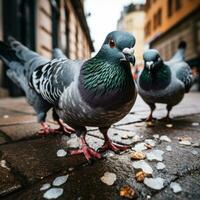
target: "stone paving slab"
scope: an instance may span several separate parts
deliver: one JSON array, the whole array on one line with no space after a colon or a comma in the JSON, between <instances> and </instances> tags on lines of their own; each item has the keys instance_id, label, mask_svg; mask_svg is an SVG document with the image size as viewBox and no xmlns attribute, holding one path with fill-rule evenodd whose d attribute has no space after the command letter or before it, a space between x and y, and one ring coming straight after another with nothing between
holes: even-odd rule
<instances>
[{"instance_id":1,"label":"stone paving slab","mask_svg":"<svg viewBox=\"0 0 200 200\"><path fill-rule=\"evenodd\" d=\"M198 93L193 92L185 94L185 95L183 99L178 105L174 106L171 112L171 117L183 116L187 115L200 113L200 98L199 93ZM149 107L142 99L138 94L137 99L131 111L131 113L134 113L142 115L144 119L148 116L150 112L150 108ZM154 117L159 118L161 118L165 117L166 113L166 105L162 104L156 104L156 109L154 112Z\"/></svg>"},{"instance_id":2,"label":"stone paving slab","mask_svg":"<svg viewBox=\"0 0 200 200\"><path fill-rule=\"evenodd\" d=\"M22 113L31 114L35 114L35 112L32 107L27 104L29 103L27 103L25 98L21 97L17 98L6 98L0 99L0 108L9 110Z\"/></svg>"},{"instance_id":3,"label":"stone paving slab","mask_svg":"<svg viewBox=\"0 0 200 200\"><path fill-rule=\"evenodd\" d=\"M200 185L200 174L199 170L197 170L195 171L187 174L182 177L179 178L176 182L180 184L183 188L183 191L177 195L178 194L174 194L172 190L168 187L167 187L163 190L154 196L152 199L160 200L164 200L163 199L164 196L164 199L169 200L175 199L178 200L186 200L190 199L195 200L199 200L200 198L200 189L199 191Z\"/></svg>"},{"instance_id":4,"label":"stone paving slab","mask_svg":"<svg viewBox=\"0 0 200 200\"><path fill-rule=\"evenodd\" d=\"M174 126L173 128L168 128L164 126L162 131L162 123L158 123L158 125L151 128L143 127L143 128L153 133L143 138L152 138L152 134L157 130L160 130L160 135L166 134L173 142L157 142L155 149L159 149L164 151L164 159L163 163L166 165L166 169L159 171L155 167L157 162L146 161L152 166L154 171L153 176L156 177L161 177L165 179L165 187L161 192L150 189L141 183L137 183L134 177L135 173L133 166L128 153L124 153L123 155L116 155L96 162L91 166L81 166L81 164L85 163L83 157L82 163L78 161L77 167L72 172L68 172L69 162L69 158L73 158L75 156L71 156L60 164L60 159L56 158L55 153L60 146L59 136L56 137L56 146L53 137L44 138L37 140L25 142L18 142L13 151L13 147L7 150L6 146L0 148L7 160L14 165L15 168L26 176L29 181L35 183L32 187L26 189L26 187L18 193L9 196L7 199L27 199L34 195L34 199L41 199L44 192L40 192L39 189L43 183L50 182L51 184L55 177L68 173L70 174L67 183L62 186L64 193L59 199L81 199L85 200L92 199L108 199L124 200L119 195L119 188L125 185L129 185L137 191L138 195L138 199L146 199L148 195L153 199L180 199L198 199L200 196L195 191L200 190L200 185L196 176L189 178L183 178L200 170L200 148L182 145L178 143L178 137L183 136L188 136L192 138L192 142L200 142L200 126L193 126L189 129L184 129L184 127L188 125L180 122L181 121L187 121L189 125L195 116L180 119L173 122ZM117 180L113 186L108 186L101 182L100 179L106 171L112 172L117 175ZM180 181L183 191L180 195L172 193L166 194L165 191L171 190L169 187L170 182L174 180L178 182ZM171 152L166 151L166 146L169 145L173 148ZM16 157L20 157L24 162L16 162ZM196 150L199 153L196 155L192 154L192 150ZM198 115L194 119L199 120L200 116ZM151 149L143 151L147 153L151 151ZM77 158L73 161L77 163ZM192 191L189 195L190 187ZM27 148L29 149L29 153L27 153ZM66 169L60 171L58 169ZM44 177L42 181L40 177ZM75 165L74 162L71 166Z\"/></svg>"},{"instance_id":5,"label":"stone paving slab","mask_svg":"<svg viewBox=\"0 0 200 200\"><path fill-rule=\"evenodd\" d=\"M147 127L146 123L141 121L149 115L149 109L147 105L143 103L139 96L130 114L112 127L109 131L109 137L115 142L121 144L129 144L132 148L136 144L148 138L152 139L154 134L165 135L171 138L172 143L162 142L157 142L155 149L159 149L164 151L164 162L167 168L162 171L158 171L155 167L157 162L146 161L152 166L154 170L153 176L166 178L165 187L162 191L154 191L145 186L141 183L137 183L135 179L135 170L129 157L129 153L125 152L121 155L117 155L113 153L107 154L107 158L95 162L92 166L88 165L85 159L82 155L78 156L69 156L62 158L58 158L56 154L57 150L61 148L66 150L74 136L70 139L66 136L57 135L45 137L37 137L33 134L41 127L36 122L36 117L32 109L27 104L23 98L0 100L0 158L6 160L11 170L10 171L0 170L0 177L4 177L0 181L0 196L5 195L1 198L10 199L42 199L43 192L39 191L42 184L48 182L52 183L55 177L69 173L69 178L67 183L61 186L64 190L64 194L59 199L87 199L109 199L124 200L119 195L119 188L125 185L129 185L137 190L138 199L146 199L150 197L155 200L160 199L200 199L200 183L199 178L200 162L200 148L195 148L191 146L183 146L178 143L178 137L183 136L191 137L193 143L200 142L200 125L193 126L193 122L200 123L200 106L199 108L200 97L200 93L192 93L185 96L184 100L177 106L173 108L172 115L175 118L170 122L155 121L154 127ZM103 143L103 137L96 128L90 128L87 137L88 144L95 149L99 148ZM113 186L108 186L101 182L100 177L107 171L114 172L117 176L117 180ZM179 194L174 194L169 187L169 183L175 180L181 184L183 191ZM161 118L166 114L165 106L159 105L157 110L155 116ZM48 114L50 124L55 126L51 118L51 111ZM171 146L172 151L167 153L166 149L167 144ZM173 124L171 128L166 127L166 124ZM194 149L197 155L191 153ZM73 172L68 170L74 168ZM143 152L150 152L150 149Z\"/></svg>"},{"instance_id":6,"label":"stone paving slab","mask_svg":"<svg viewBox=\"0 0 200 200\"><path fill-rule=\"evenodd\" d=\"M57 151L62 148L66 148L66 143L61 136L53 136L49 137L45 137L37 139L17 142L17 143L2 145L0 147L0 151L2 155L2 159L5 159L11 166L13 170L20 174L24 177L26 182L34 182L44 178L48 176L63 170L65 171L69 169L67 168L78 166L86 162L84 157L82 155L78 156L69 156L68 158L64 157L60 158L56 155Z\"/></svg>"},{"instance_id":7,"label":"stone paving slab","mask_svg":"<svg viewBox=\"0 0 200 200\"><path fill-rule=\"evenodd\" d=\"M36 135L36 134L40 129L40 124L36 123L27 123L25 124L20 124L9 126L3 126L1 127L0 125L0 131L4 132L12 141L20 140L21 139L25 139Z\"/></svg>"},{"instance_id":8,"label":"stone paving slab","mask_svg":"<svg viewBox=\"0 0 200 200\"><path fill-rule=\"evenodd\" d=\"M13 125L19 124L30 123L37 122L37 120L36 116L32 115L21 115L17 116L11 116L7 118L0 118L0 126Z\"/></svg>"},{"instance_id":9,"label":"stone paving slab","mask_svg":"<svg viewBox=\"0 0 200 200\"><path fill-rule=\"evenodd\" d=\"M11 173L10 169L4 168L0 166L0 197L10 193L19 189L22 187L19 181L20 180L17 180L16 176L15 176Z\"/></svg>"},{"instance_id":10,"label":"stone paving slab","mask_svg":"<svg viewBox=\"0 0 200 200\"><path fill-rule=\"evenodd\" d=\"M8 142L11 141L10 139L5 133L1 132L0 133L0 144L3 144Z\"/></svg>"}]
</instances>

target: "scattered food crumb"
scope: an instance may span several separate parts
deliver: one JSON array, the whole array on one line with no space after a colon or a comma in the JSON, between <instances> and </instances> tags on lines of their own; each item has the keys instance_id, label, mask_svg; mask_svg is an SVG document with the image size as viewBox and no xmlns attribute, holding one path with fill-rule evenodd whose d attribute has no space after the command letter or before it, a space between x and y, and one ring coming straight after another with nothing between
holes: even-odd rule
<instances>
[{"instance_id":1,"label":"scattered food crumb","mask_svg":"<svg viewBox=\"0 0 200 200\"><path fill-rule=\"evenodd\" d=\"M107 158L112 157L116 154L112 151L107 151L107 152L103 154L103 158L104 156L106 158L107 156Z\"/></svg>"},{"instance_id":2,"label":"scattered food crumb","mask_svg":"<svg viewBox=\"0 0 200 200\"><path fill-rule=\"evenodd\" d=\"M191 145L191 142L187 140L182 140L184 141L179 141L179 144L188 146Z\"/></svg>"},{"instance_id":3,"label":"scattered food crumb","mask_svg":"<svg viewBox=\"0 0 200 200\"><path fill-rule=\"evenodd\" d=\"M173 124L166 124L167 129L168 128L172 128L173 126Z\"/></svg>"},{"instance_id":4,"label":"scattered food crumb","mask_svg":"<svg viewBox=\"0 0 200 200\"><path fill-rule=\"evenodd\" d=\"M157 169L160 170L164 169L166 167L164 163L160 162L158 162L156 166Z\"/></svg>"},{"instance_id":5,"label":"scattered food crumb","mask_svg":"<svg viewBox=\"0 0 200 200\"><path fill-rule=\"evenodd\" d=\"M198 153L198 151L194 150L191 151L193 155L197 155Z\"/></svg>"},{"instance_id":6,"label":"scattered food crumb","mask_svg":"<svg viewBox=\"0 0 200 200\"><path fill-rule=\"evenodd\" d=\"M159 137L159 134L155 134L153 135L154 139L159 139L160 135Z\"/></svg>"},{"instance_id":7,"label":"scattered food crumb","mask_svg":"<svg viewBox=\"0 0 200 200\"><path fill-rule=\"evenodd\" d=\"M144 142L140 142L142 143L138 143L131 149L139 152L140 152L147 149L147 147L146 147Z\"/></svg>"},{"instance_id":8,"label":"scattered food crumb","mask_svg":"<svg viewBox=\"0 0 200 200\"><path fill-rule=\"evenodd\" d=\"M152 174L153 170L151 166L146 162L143 160L139 160L141 161L137 161L133 162L133 167L136 169L140 169L146 173L148 174Z\"/></svg>"},{"instance_id":9,"label":"scattered food crumb","mask_svg":"<svg viewBox=\"0 0 200 200\"><path fill-rule=\"evenodd\" d=\"M154 127L156 125L154 123L150 121L151 122L146 122L147 127Z\"/></svg>"},{"instance_id":10,"label":"scattered food crumb","mask_svg":"<svg viewBox=\"0 0 200 200\"><path fill-rule=\"evenodd\" d=\"M194 122L193 121L192 126L199 126L199 122Z\"/></svg>"},{"instance_id":11,"label":"scattered food crumb","mask_svg":"<svg viewBox=\"0 0 200 200\"><path fill-rule=\"evenodd\" d=\"M132 139L133 142L137 142L140 141L143 136L135 135L134 135Z\"/></svg>"},{"instance_id":12,"label":"scattered food crumb","mask_svg":"<svg viewBox=\"0 0 200 200\"><path fill-rule=\"evenodd\" d=\"M59 149L57 152L57 157L65 157L67 154L67 152L63 149Z\"/></svg>"},{"instance_id":13,"label":"scattered food crumb","mask_svg":"<svg viewBox=\"0 0 200 200\"><path fill-rule=\"evenodd\" d=\"M44 183L40 189L40 191L43 191L48 189L52 186L48 183L45 183L45 185Z\"/></svg>"},{"instance_id":14,"label":"scattered food crumb","mask_svg":"<svg viewBox=\"0 0 200 200\"><path fill-rule=\"evenodd\" d=\"M134 134L135 133L129 132L125 132L127 133L123 133L121 137L121 139L129 139L133 138Z\"/></svg>"},{"instance_id":15,"label":"scattered food crumb","mask_svg":"<svg viewBox=\"0 0 200 200\"><path fill-rule=\"evenodd\" d=\"M70 148L78 148L80 146L80 142L78 138L79 137L73 136L75 137L71 137L71 138L67 140L67 146Z\"/></svg>"},{"instance_id":16,"label":"scattered food crumb","mask_svg":"<svg viewBox=\"0 0 200 200\"><path fill-rule=\"evenodd\" d=\"M53 184L53 186L59 186L63 184L67 181L69 175L63 175L65 176L60 176L54 179Z\"/></svg>"},{"instance_id":17,"label":"scattered food crumb","mask_svg":"<svg viewBox=\"0 0 200 200\"><path fill-rule=\"evenodd\" d=\"M151 174L148 174L143 171L140 171L136 173L135 178L137 182L143 182L145 177L147 177Z\"/></svg>"},{"instance_id":18,"label":"scattered food crumb","mask_svg":"<svg viewBox=\"0 0 200 200\"><path fill-rule=\"evenodd\" d=\"M73 171L74 169L75 168L72 167L68 168L68 171Z\"/></svg>"},{"instance_id":19,"label":"scattered food crumb","mask_svg":"<svg viewBox=\"0 0 200 200\"><path fill-rule=\"evenodd\" d=\"M167 147L166 145L166 150L168 151L172 151L172 147L168 145Z\"/></svg>"},{"instance_id":20,"label":"scattered food crumb","mask_svg":"<svg viewBox=\"0 0 200 200\"><path fill-rule=\"evenodd\" d=\"M171 140L168 136L164 135L163 134L160 138L161 141L171 142Z\"/></svg>"},{"instance_id":21,"label":"scattered food crumb","mask_svg":"<svg viewBox=\"0 0 200 200\"><path fill-rule=\"evenodd\" d=\"M146 138L145 143L151 145L153 148L156 144L156 141L151 139L147 139Z\"/></svg>"},{"instance_id":22,"label":"scattered food crumb","mask_svg":"<svg viewBox=\"0 0 200 200\"><path fill-rule=\"evenodd\" d=\"M136 192L132 187L128 186L124 186L120 188L120 196L123 197L131 199L138 197L137 196Z\"/></svg>"},{"instance_id":23,"label":"scattered food crumb","mask_svg":"<svg viewBox=\"0 0 200 200\"><path fill-rule=\"evenodd\" d=\"M105 172L103 176L100 178L102 182L110 186L113 185L117 178L115 173L107 172Z\"/></svg>"},{"instance_id":24,"label":"scattered food crumb","mask_svg":"<svg viewBox=\"0 0 200 200\"><path fill-rule=\"evenodd\" d=\"M63 194L63 189L61 188L52 188L48 190L44 193L43 198L48 199L55 199L59 197Z\"/></svg>"},{"instance_id":25,"label":"scattered food crumb","mask_svg":"<svg viewBox=\"0 0 200 200\"><path fill-rule=\"evenodd\" d=\"M163 156L162 156L164 153L164 151L160 150L152 150L151 152L146 154L148 160L151 161L155 160L158 161L162 161L163 160Z\"/></svg>"},{"instance_id":26,"label":"scattered food crumb","mask_svg":"<svg viewBox=\"0 0 200 200\"><path fill-rule=\"evenodd\" d=\"M144 127L146 125L143 123L135 123L135 127Z\"/></svg>"},{"instance_id":27,"label":"scattered food crumb","mask_svg":"<svg viewBox=\"0 0 200 200\"><path fill-rule=\"evenodd\" d=\"M9 118L9 115L3 115L4 120L5 119Z\"/></svg>"},{"instance_id":28,"label":"scattered food crumb","mask_svg":"<svg viewBox=\"0 0 200 200\"><path fill-rule=\"evenodd\" d=\"M178 193L182 191L182 189L179 183L173 182L170 183L170 188L172 189L174 193Z\"/></svg>"},{"instance_id":29,"label":"scattered food crumb","mask_svg":"<svg viewBox=\"0 0 200 200\"><path fill-rule=\"evenodd\" d=\"M192 141L192 138L188 136L181 136L177 138L179 139L177 140L182 141Z\"/></svg>"},{"instance_id":30,"label":"scattered food crumb","mask_svg":"<svg viewBox=\"0 0 200 200\"><path fill-rule=\"evenodd\" d=\"M152 149L152 145L148 144L146 144L144 145L148 148L146 149Z\"/></svg>"},{"instance_id":31,"label":"scattered food crumb","mask_svg":"<svg viewBox=\"0 0 200 200\"><path fill-rule=\"evenodd\" d=\"M121 139L128 139L128 135L123 133L123 135L121 135Z\"/></svg>"},{"instance_id":32,"label":"scattered food crumb","mask_svg":"<svg viewBox=\"0 0 200 200\"><path fill-rule=\"evenodd\" d=\"M152 197L149 195L147 195L147 199L150 199Z\"/></svg>"},{"instance_id":33,"label":"scattered food crumb","mask_svg":"<svg viewBox=\"0 0 200 200\"><path fill-rule=\"evenodd\" d=\"M132 160L141 160L145 159L146 156L145 153L141 152L134 152L130 154L131 161Z\"/></svg>"},{"instance_id":34,"label":"scattered food crumb","mask_svg":"<svg viewBox=\"0 0 200 200\"><path fill-rule=\"evenodd\" d=\"M2 160L0 161L0 165L3 169L4 168L8 170L10 170L10 169L6 164L6 160Z\"/></svg>"},{"instance_id":35,"label":"scattered food crumb","mask_svg":"<svg viewBox=\"0 0 200 200\"><path fill-rule=\"evenodd\" d=\"M144 180L144 184L150 188L156 190L162 190L160 189L164 188L164 184L165 180L164 179L159 177L157 178L147 178L147 176Z\"/></svg>"}]
</instances>

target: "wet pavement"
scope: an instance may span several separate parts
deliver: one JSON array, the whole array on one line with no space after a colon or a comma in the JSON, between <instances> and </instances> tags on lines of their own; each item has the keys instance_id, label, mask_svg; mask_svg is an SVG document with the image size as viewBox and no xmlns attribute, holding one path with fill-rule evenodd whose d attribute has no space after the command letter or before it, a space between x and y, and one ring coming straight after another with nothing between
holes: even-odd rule
<instances>
[{"instance_id":1,"label":"wet pavement","mask_svg":"<svg viewBox=\"0 0 200 200\"><path fill-rule=\"evenodd\" d=\"M65 157L58 157L57 152L60 148L66 151L70 148L80 146L75 134L70 137L63 135L54 135L43 137L34 134L39 130L40 126L36 123L36 117L31 107L29 107L23 98L11 99L0 99L0 199L6 199L10 200L15 199L44 199L43 196L47 190L39 191L45 182L51 184L51 188L56 188L60 196L56 199L85 200L89 200L94 199L101 200L120 200L133 198L142 199L168 200L175 199L185 200L189 199L194 200L200 199L200 93L191 93L186 95L183 101L172 110L173 121L169 122L155 121L154 124L146 124L143 120L149 113L149 109L139 97L129 115L114 125L109 131L109 137L115 142L119 144L126 144L130 145L130 149L118 155L108 151L104 156L104 158L93 163L93 165L88 165L83 155L75 156L66 155ZM148 157L144 160L153 170L151 177L156 178L160 177L164 179L163 189L159 190L152 189L143 183L136 181L135 175L141 169L135 169L133 165L136 161L131 160L131 155L134 151L131 148L138 147L139 143L147 148L141 151L147 155L151 155L153 150L162 150L164 169L157 169L157 160L150 161ZM92 147L96 149L103 144L103 137L96 128L89 128L87 139L88 144ZM116 179L113 184L108 185L100 181L106 171L116 174ZM123 186L128 186L133 189L136 194L127 196L127 198L120 196L120 191ZM69 175L65 183L59 186L52 185L55 178L64 175ZM159 105L155 113L155 118L163 118L166 114L165 106ZM174 193L170 186L170 182L175 182L180 184L182 191L178 193ZM51 113L49 113L48 123L55 128L55 124L51 118ZM163 141L161 136L165 136ZM52 193L49 198L53 198Z\"/></svg>"}]
</instances>

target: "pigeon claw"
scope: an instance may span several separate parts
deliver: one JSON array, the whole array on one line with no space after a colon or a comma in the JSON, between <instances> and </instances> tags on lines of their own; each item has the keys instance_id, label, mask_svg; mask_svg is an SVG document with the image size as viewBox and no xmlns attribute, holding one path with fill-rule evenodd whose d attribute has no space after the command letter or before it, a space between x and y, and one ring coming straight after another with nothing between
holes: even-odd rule
<instances>
[{"instance_id":1,"label":"pigeon claw","mask_svg":"<svg viewBox=\"0 0 200 200\"><path fill-rule=\"evenodd\" d=\"M102 158L101 154L97 152L93 149L87 146L88 145L83 145L81 149L75 150L71 150L70 153L72 155L84 154L85 157L88 162L92 164L94 159L98 159Z\"/></svg>"},{"instance_id":2,"label":"pigeon claw","mask_svg":"<svg viewBox=\"0 0 200 200\"><path fill-rule=\"evenodd\" d=\"M50 128L51 127L44 123L40 125L42 125L42 127L38 132L39 136L40 135L46 136L51 134L55 134L55 130Z\"/></svg>"},{"instance_id":3,"label":"pigeon claw","mask_svg":"<svg viewBox=\"0 0 200 200\"><path fill-rule=\"evenodd\" d=\"M106 141L103 146L98 149L98 152L103 152L107 150L111 150L114 151L114 152L119 154L121 152L119 151L124 151L128 149L130 147L126 146L125 146L114 144L109 140L110 141Z\"/></svg>"},{"instance_id":4,"label":"pigeon claw","mask_svg":"<svg viewBox=\"0 0 200 200\"><path fill-rule=\"evenodd\" d=\"M75 129L74 129L70 126L65 123L64 123L62 119L59 119L58 124L59 122L60 128L58 128L62 130L62 131L70 134L71 133L75 133L76 132Z\"/></svg>"},{"instance_id":5,"label":"pigeon claw","mask_svg":"<svg viewBox=\"0 0 200 200\"><path fill-rule=\"evenodd\" d=\"M151 122L156 119L151 116L153 115L149 115L145 120L145 122Z\"/></svg>"}]
</instances>

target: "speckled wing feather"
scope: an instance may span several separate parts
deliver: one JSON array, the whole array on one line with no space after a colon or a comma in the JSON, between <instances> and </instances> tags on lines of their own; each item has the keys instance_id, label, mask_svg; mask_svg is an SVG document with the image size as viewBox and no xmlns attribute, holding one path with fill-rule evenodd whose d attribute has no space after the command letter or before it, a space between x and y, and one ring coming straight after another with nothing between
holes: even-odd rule
<instances>
[{"instance_id":1,"label":"speckled wing feather","mask_svg":"<svg viewBox=\"0 0 200 200\"><path fill-rule=\"evenodd\" d=\"M42 66L40 66L33 71L31 79L31 84L32 86L37 92L39 94L47 101L52 104L56 106L58 103L60 97L64 90L65 89L74 81L74 77L80 68L82 62L78 62L70 60L70 59L61 58L59 59L55 59Z\"/></svg>"},{"instance_id":2,"label":"speckled wing feather","mask_svg":"<svg viewBox=\"0 0 200 200\"><path fill-rule=\"evenodd\" d=\"M10 37L9 39L10 45L8 45L2 42L0 42L0 56L1 58L9 68L7 72L8 77L24 91L28 102L35 110L38 116L38 121L44 121L46 114L46 112L50 109L51 105L44 99L43 99L41 95L37 93L34 89L30 87L29 82L29 78L35 68L48 62L49 62L49 60L30 50L26 47L21 44L21 43Z\"/></svg>"},{"instance_id":3,"label":"speckled wing feather","mask_svg":"<svg viewBox=\"0 0 200 200\"><path fill-rule=\"evenodd\" d=\"M190 87L191 89L192 83L192 72L189 66L186 62L179 62L181 63L177 63L175 68L176 72L176 76L179 80L183 82L185 86L185 92L189 92Z\"/></svg>"}]
</instances>

